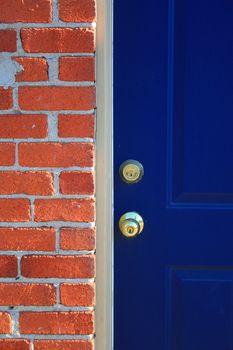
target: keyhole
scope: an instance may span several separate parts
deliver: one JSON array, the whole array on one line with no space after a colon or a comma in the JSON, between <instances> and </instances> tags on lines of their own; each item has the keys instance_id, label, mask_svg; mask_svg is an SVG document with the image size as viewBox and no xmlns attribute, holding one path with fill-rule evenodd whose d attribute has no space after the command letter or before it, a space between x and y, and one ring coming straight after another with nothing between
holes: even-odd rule
<instances>
[{"instance_id":1,"label":"keyhole","mask_svg":"<svg viewBox=\"0 0 233 350\"><path fill-rule=\"evenodd\" d=\"M133 227L128 227L127 232L130 234L134 232L134 231Z\"/></svg>"}]
</instances>

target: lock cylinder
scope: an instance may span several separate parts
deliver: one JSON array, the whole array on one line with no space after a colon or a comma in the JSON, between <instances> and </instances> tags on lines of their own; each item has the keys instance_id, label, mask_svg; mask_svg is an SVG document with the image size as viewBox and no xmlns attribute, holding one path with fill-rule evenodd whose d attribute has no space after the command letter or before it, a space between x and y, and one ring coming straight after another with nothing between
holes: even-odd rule
<instances>
[{"instance_id":1,"label":"lock cylinder","mask_svg":"<svg viewBox=\"0 0 233 350\"><path fill-rule=\"evenodd\" d=\"M142 178L144 174L144 170L142 164L139 162L135 160L130 159L122 163L119 170L121 178L123 181L129 184L133 184L139 182Z\"/></svg>"},{"instance_id":2,"label":"lock cylinder","mask_svg":"<svg viewBox=\"0 0 233 350\"><path fill-rule=\"evenodd\" d=\"M121 217L119 221L119 227L122 234L126 237L131 238L136 236L140 234L142 231L144 227L144 222L141 216L136 212L128 212L121 216Z\"/></svg>"}]
</instances>

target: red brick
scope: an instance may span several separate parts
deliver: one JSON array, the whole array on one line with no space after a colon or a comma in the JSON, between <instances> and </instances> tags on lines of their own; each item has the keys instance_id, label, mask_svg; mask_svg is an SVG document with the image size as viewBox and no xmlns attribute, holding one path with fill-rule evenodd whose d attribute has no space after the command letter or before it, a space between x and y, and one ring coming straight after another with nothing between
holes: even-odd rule
<instances>
[{"instance_id":1,"label":"red brick","mask_svg":"<svg viewBox=\"0 0 233 350\"><path fill-rule=\"evenodd\" d=\"M5 313L4 311L4 313L0 312L0 334L8 334L12 333L12 325L11 318L9 313Z\"/></svg>"},{"instance_id":2,"label":"red brick","mask_svg":"<svg viewBox=\"0 0 233 350\"><path fill-rule=\"evenodd\" d=\"M18 339L0 339L0 350L30 350L30 343L28 340Z\"/></svg>"},{"instance_id":3,"label":"red brick","mask_svg":"<svg viewBox=\"0 0 233 350\"><path fill-rule=\"evenodd\" d=\"M75 1L71 0L60 0L59 3L59 12L60 18L62 21L69 22L91 22L95 21L96 17L95 6L95 0L79 0Z\"/></svg>"},{"instance_id":4,"label":"red brick","mask_svg":"<svg viewBox=\"0 0 233 350\"><path fill-rule=\"evenodd\" d=\"M90 195L94 193L94 174L91 172L62 172L60 176L60 192L63 194L86 194Z\"/></svg>"},{"instance_id":5,"label":"red brick","mask_svg":"<svg viewBox=\"0 0 233 350\"><path fill-rule=\"evenodd\" d=\"M59 61L59 79L65 81L94 81L95 79L95 59L92 57L61 57Z\"/></svg>"},{"instance_id":6,"label":"red brick","mask_svg":"<svg viewBox=\"0 0 233 350\"><path fill-rule=\"evenodd\" d=\"M13 104L12 92L12 88L5 89L1 87L0 88L0 110L6 110L12 108Z\"/></svg>"},{"instance_id":7,"label":"red brick","mask_svg":"<svg viewBox=\"0 0 233 350\"><path fill-rule=\"evenodd\" d=\"M94 306L95 302L95 288L94 284L61 284L60 289L61 303L66 306Z\"/></svg>"},{"instance_id":8,"label":"red brick","mask_svg":"<svg viewBox=\"0 0 233 350\"><path fill-rule=\"evenodd\" d=\"M50 22L52 17L51 0L12 0L8 1L4 0L0 0L0 6L1 10L0 15L0 22L4 23L25 22Z\"/></svg>"},{"instance_id":9,"label":"red brick","mask_svg":"<svg viewBox=\"0 0 233 350\"><path fill-rule=\"evenodd\" d=\"M26 52L42 53L69 53L84 52L89 53L94 52L95 48L94 37L94 29L90 28L31 28L27 29L21 29L21 36L23 48Z\"/></svg>"},{"instance_id":10,"label":"red brick","mask_svg":"<svg viewBox=\"0 0 233 350\"><path fill-rule=\"evenodd\" d=\"M6 221L7 222L25 222L30 220L30 201L27 199L0 199L0 222Z\"/></svg>"},{"instance_id":11,"label":"red brick","mask_svg":"<svg viewBox=\"0 0 233 350\"><path fill-rule=\"evenodd\" d=\"M56 304L56 290L53 285L45 284L41 284L11 283L0 283L0 306L19 306L17 305L25 306L48 306Z\"/></svg>"},{"instance_id":12,"label":"red brick","mask_svg":"<svg viewBox=\"0 0 233 350\"><path fill-rule=\"evenodd\" d=\"M31 255L29 256L23 256L21 262L22 276L29 278L95 278L95 270L94 255L78 256L49 256Z\"/></svg>"},{"instance_id":13,"label":"red brick","mask_svg":"<svg viewBox=\"0 0 233 350\"><path fill-rule=\"evenodd\" d=\"M17 258L14 256L0 256L0 277L16 277L17 275L18 270L17 263Z\"/></svg>"},{"instance_id":14,"label":"red brick","mask_svg":"<svg viewBox=\"0 0 233 350\"><path fill-rule=\"evenodd\" d=\"M94 115L59 115L58 120L58 133L59 137L76 137L81 138L85 137L94 138L95 124L95 119Z\"/></svg>"},{"instance_id":15,"label":"red brick","mask_svg":"<svg viewBox=\"0 0 233 350\"><path fill-rule=\"evenodd\" d=\"M4 172L0 172L0 194L17 194L40 195L52 195L54 192L53 175L48 172L29 172L9 171Z\"/></svg>"},{"instance_id":16,"label":"red brick","mask_svg":"<svg viewBox=\"0 0 233 350\"><path fill-rule=\"evenodd\" d=\"M21 109L26 110L88 110L95 108L96 104L95 101L95 87L71 87L43 86L36 86L32 87L24 86L19 87L19 104Z\"/></svg>"},{"instance_id":17,"label":"red brick","mask_svg":"<svg viewBox=\"0 0 233 350\"><path fill-rule=\"evenodd\" d=\"M45 138L47 135L47 117L44 115L17 114L16 114L11 115L0 115L0 138Z\"/></svg>"},{"instance_id":18,"label":"red brick","mask_svg":"<svg viewBox=\"0 0 233 350\"><path fill-rule=\"evenodd\" d=\"M96 239L95 228L61 228L60 239L60 241L61 249L68 250L94 250L95 248L95 243Z\"/></svg>"},{"instance_id":19,"label":"red brick","mask_svg":"<svg viewBox=\"0 0 233 350\"><path fill-rule=\"evenodd\" d=\"M13 143L0 143L0 166L10 166L15 164L15 144Z\"/></svg>"},{"instance_id":20,"label":"red brick","mask_svg":"<svg viewBox=\"0 0 233 350\"><path fill-rule=\"evenodd\" d=\"M17 47L16 44L16 31L12 29L10 29L2 30L4 29L0 30L0 51L3 52L15 52ZM1 8L1 4L0 6ZM1 10L2 12L2 9Z\"/></svg>"},{"instance_id":21,"label":"red brick","mask_svg":"<svg viewBox=\"0 0 233 350\"><path fill-rule=\"evenodd\" d=\"M91 222L95 220L95 212L94 201L91 199L68 199L65 198L61 199L39 199L35 200L35 221L38 222L43 221L41 222L52 221L60 221L83 222Z\"/></svg>"},{"instance_id":22,"label":"red brick","mask_svg":"<svg viewBox=\"0 0 233 350\"><path fill-rule=\"evenodd\" d=\"M2 227L0 230L0 250L15 250L36 251L34 250L41 251L55 251L55 229L51 228L10 228Z\"/></svg>"},{"instance_id":23,"label":"red brick","mask_svg":"<svg viewBox=\"0 0 233 350\"><path fill-rule=\"evenodd\" d=\"M94 350L93 341L79 340L78 340L36 340L34 343L34 349L37 350Z\"/></svg>"},{"instance_id":24,"label":"red brick","mask_svg":"<svg viewBox=\"0 0 233 350\"><path fill-rule=\"evenodd\" d=\"M47 81L48 79L48 64L45 58L34 58L22 57L15 58L15 59L23 68L23 70L16 75L16 81L19 82L24 82L43 81Z\"/></svg>"},{"instance_id":25,"label":"red brick","mask_svg":"<svg viewBox=\"0 0 233 350\"><path fill-rule=\"evenodd\" d=\"M42 313L34 312L24 312L20 314L19 322L20 326L20 333L25 334L68 334L72 335L81 334L92 334L94 331L94 327L93 312L40 312Z\"/></svg>"},{"instance_id":26,"label":"red brick","mask_svg":"<svg viewBox=\"0 0 233 350\"><path fill-rule=\"evenodd\" d=\"M85 167L89 167L93 166L93 159L94 155L93 144L89 143L64 143L46 142L44 143L21 143L19 146L19 159L20 165L24 166L35 167L70 167L74 166Z\"/></svg>"}]
</instances>

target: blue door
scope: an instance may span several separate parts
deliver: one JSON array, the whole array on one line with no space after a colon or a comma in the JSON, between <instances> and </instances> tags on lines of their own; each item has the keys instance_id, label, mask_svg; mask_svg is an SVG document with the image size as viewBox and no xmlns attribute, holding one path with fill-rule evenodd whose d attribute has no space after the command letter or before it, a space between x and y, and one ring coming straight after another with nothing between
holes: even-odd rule
<instances>
[{"instance_id":1,"label":"blue door","mask_svg":"<svg viewBox=\"0 0 233 350\"><path fill-rule=\"evenodd\" d=\"M115 0L114 5L114 72L115 200L115 350L233 350L233 0L227 0L126 0ZM132 219L125 217L123 229L127 231L129 237L124 236L118 226L122 214L136 212L144 219L144 228L140 234L129 236L139 229L136 216ZM123 163L132 159L140 162L144 169L143 177L138 176L141 170L136 162ZM128 174L136 182L127 181ZM123 172L128 163L130 171ZM119 175L120 166L123 173Z\"/></svg>"}]
</instances>

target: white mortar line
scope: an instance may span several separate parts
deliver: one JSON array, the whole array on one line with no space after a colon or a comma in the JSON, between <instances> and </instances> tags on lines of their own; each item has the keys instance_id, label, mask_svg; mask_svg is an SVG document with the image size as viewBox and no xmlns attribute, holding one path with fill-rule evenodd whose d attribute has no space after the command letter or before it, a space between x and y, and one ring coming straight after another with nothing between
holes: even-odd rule
<instances>
[{"instance_id":1,"label":"white mortar line","mask_svg":"<svg viewBox=\"0 0 233 350\"><path fill-rule=\"evenodd\" d=\"M57 23L59 20L59 16L58 1L56 0L52 0L52 23Z\"/></svg>"},{"instance_id":2,"label":"white mortar line","mask_svg":"<svg viewBox=\"0 0 233 350\"><path fill-rule=\"evenodd\" d=\"M14 166L17 167L19 167L19 163L18 150L18 145L19 144L15 143L15 162ZM2 143L2 140L1 141Z\"/></svg>"},{"instance_id":3,"label":"white mortar line","mask_svg":"<svg viewBox=\"0 0 233 350\"><path fill-rule=\"evenodd\" d=\"M23 139L15 138L2 138L1 137L0 142L14 142L18 144L19 143L26 143L24 142L31 143L46 143L50 142L57 143L94 143L94 139L90 138L65 138L57 137L57 138L52 135L50 139L50 136L47 136L49 137L39 139L35 138L21 138ZM1 120L1 115L0 118Z\"/></svg>"},{"instance_id":4,"label":"white mortar line","mask_svg":"<svg viewBox=\"0 0 233 350\"><path fill-rule=\"evenodd\" d=\"M18 88L16 83L15 82L13 89L13 94L12 92L13 100L13 110L19 110L18 101Z\"/></svg>"},{"instance_id":5,"label":"white mortar line","mask_svg":"<svg viewBox=\"0 0 233 350\"><path fill-rule=\"evenodd\" d=\"M87 115L92 114L94 113L94 109L90 109L92 110L62 110L56 111L54 112L59 112L59 114L64 114L81 115ZM22 110L21 108L20 114L45 114L53 112L52 110L36 110L38 111L32 110ZM2 110L1 109L0 114L17 114L17 113L14 109L10 109L8 110Z\"/></svg>"},{"instance_id":6,"label":"white mortar line","mask_svg":"<svg viewBox=\"0 0 233 350\"><path fill-rule=\"evenodd\" d=\"M53 113L48 113L48 141L58 142L58 122L57 117L58 119L58 113L56 112L51 112Z\"/></svg>"},{"instance_id":7,"label":"white mortar line","mask_svg":"<svg viewBox=\"0 0 233 350\"><path fill-rule=\"evenodd\" d=\"M54 183L55 195L54 193L53 197L57 197L56 198L63 195L60 194L60 187L59 180L60 172L56 171L55 170L53 174L54 178Z\"/></svg>"},{"instance_id":8,"label":"white mortar line","mask_svg":"<svg viewBox=\"0 0 233 350\"><path fill-rule=\"evenodd\" d=\"M19 54L19 52L12 53L11 57L18 57L37 58L47 58L45 59L53 58L57 58L65 56L66 57L95 57L95 53L75 52L65 52L57 53L59 52L50 53L46 52L40 53L29 53L25 52L22 50L21 49Z\"/></svg>"},{"instance_id":9,"label":"white mortar line","mask_svg":"<svg viewBox=\"0 0 233 350\"><path fill-rule=\"evenodd\" d=\"M28 221L30 222L0 222L0 227L9 227L26 228L31 227L29 228L34 228L39 227L37 228L44 227L55 227L79 228L90 228L95 227L95 222L90 222L86 223L78 222L58 221L38 222Z\"/></svg>"},{"instance_id":10,"label":"white mortar line","mask_svg":"<svg viewBox=\"0 0 233 350\"><path fill-rule=\"evenodd\" d=\"M39 138L41 139L35 138L20 138L22 139L16 138L2 138L1 137L0 142L8 142L23 143L27 142L30 143L46 143L50 142L59 143L94 143L94 139L90 138L63 138L59 137L55 138L52 134L51 139L49 136L45 138ZM1 115L0 118L1 120Z\"/></svg>"},{"instance_id":11,"label":"white mortar line","mask_svg":"<svg viewBox=\"0 0 233 350\"><path fill-rule=\"evenodd\" d=\"M1 110L0 113L0 117L1 119L1 115L5 115L6 114L10 116L11 115L19 115L19 116L23 114L28 115L41 115L53 113L52 111L47 111L41 112L40 110L38 111L24 111L22 114L21 112L10 109L11 110ZM60 111L53 112L59 114L57 115L64 114L75 114L75 115L87 117L94 114L95 116L95 110L90 110L86 111L65 111L61 113Z\"/></svg>"},{"instance_id":12,"label":"white mortar line","mask_svg":"<svg viewBox=\"0 0 233 350\"><path fill-rule=\"evenodd\" d=\"M34 199L32 198L30 198L30 213L31 221L34 221Z\"/></svg>"},{"instance_id":13,"label":"white mortar line","mask_svg":"<svg viewBox=\"0 0 233 350\"><path fill-rule=\"evenodd\" d=\"M27 306L23 305L25 306L12 306L12 307L9 311L9 306L5 306L7 307L0 306L0 312L7 312L5 311L12 312L12 314L15 311L20 312L24 311L29 312L71 312L83 312L94 311L94 307L82 306L66 306L60 305L44 306ZM13 312L12 311L10 310L13 310Z\"/></svg>"},{"instance_id":14,"label":"white mortar line","mask_svg":"<svg viewBox=\"0 0 233 350\"><path fill-rule=\"evenodd\" d=\"M36 222L32 221L24 222L11 222L7 221L5 222L0 222L0 227L19 227L28 228L28 227L32 228L37 227L50 227L52 226L56 228L56 227L60 227L79 228L84 228L88 227L90 228L95 227L95 222L82 223L80 222L75 221L71 222L65 221L44 221Z\"/></svg>"},{"instance_id":15,"label":"white mortar line","mask_svg":"<svg viewBox=\"0 0 233 350\"><path fill-rule=\"evenodd\" d=\"M53 170L60 171L71 171L90 172L94 170L94 168L90 167L66 167L62 168L50 167L33 167L15 166L0 166L0 170L3 171L19 170L22 171L55 171ZM10 142L9 140L8 142Z\"/></svg>"},{"instance_id":16,"label":"white mortar line","mask_svg":"<svg viewBox=\"0 0 233 350\"><path fill-rule=\"evenodd\" d=\"M18 311L13 310L13 311L9 312L11 313L12 323L12 336L15 337L20 336L19 331L19 315ZM7 310L6 308L6 311L9 311L9 306Z\"/></svg>"},{"instance_id":17,"label":"white mortar line","mask_svg":"<svg viewBox=\"0 0 233 350\"><path fill-rule=\"evenodd\" d=\"M48 74L50 83L54 83L58 81L58 57L49 57L47 58L48 66Z\"/></svg>"},{"instance_id":18,"label":"white mortar line","mask_svg":"<svg viewBox=\"0 0 233 350\"><path fill-rule=\"evenodd\" d=\"M43 28L41 29L48 28L56 28L61 29L59 28L66 29L75 29L84 28L91 29L95 28L95 22L63 22L59 20L53 23L37 23L33 22L29 23L22 22L12 23L1 23L0 25L0 29L16 29L20 30L26 28L32 29L35 28Z\"/></svg>"},{"instance_id":19,"label":"white mortar line","mask_svg":"<svg viewBox=\"0 0 233 350\"><path fill-rule=\"evenodd\" d=\"M60 228L57 228L56 231L56 251L59 255L60 250L61 252L60 247Z\"/></svg>"},{"instance_id":20,"label":"white mortar line","mask_svg":"<svg viewBox=\"0 0 233 350\"><path fill-rule=\"evenodd\" d=\"M38 196L33 195L17 194L3 194L5 195L0 195L0 199L8 199L6 198L13 199L30 199L32 202L32 206L34 201L34 200L41 199L91 199L95 198L94 195L69 195L63 194L65 195L60 194L56 194L49 196L42 196L38 195Z\"/></svg>"},{"instance_id":21,"label":"white mortar line","mask_svg":"<svg viewBox=\"0 0 233 350\"><path fill-rule=\"evenodd\" d=\"M77 256L84 256L88 255L89 256L94 255L95 251L81 250L65 250L59 249L55 251L49 251L43 250L45 251L35 250L1 250L0 252L0 256L17 256L18 258L18 274L21 275L21 267L20 265L21 261L21 257L26 256L56 256L61 257L59 256L67 257L72 256L70 257Z\"/></svg>"},{"instance_id":22,"label":"white mortar line","mask_svg":"<svg viewBox=\"0 0 233 350\"><path fill-rule=\"evenodd\" d=\"M11 254L17 256L17 262L18 276L16 277L20 277L21 275L21 255L19 254L18 253L16 250L14 254ZM1 254L0 255L5 255L3 250L2 252L1 250ZM8 255L7 253L6 255Z\"/></svg>"},{"instance_id":23,"label":"white mortar line","mask_svg":"<svg viewBox=\"0 0 233 350\"><path fill-rule=\"evenodd\" d=\"M22 277L16 278L0 278L0 283L22 283L26 283L49 284L60 284L58 283L67 284L75 284L92 283L96 280L93 278L72 278L74 279L68 278L27 278L20 276Z\"/></svg>"},{"instance_id":24,"label":"white mortar line","mask_svg":"<svg viewBox=\"0 0 233 350\"><path fill-rule=\"evenodd\" d=\"M84 81L80 82L76 81L64 81L53 78L51 81L47 81L27 82L18 82L14 83L14 86L17 87L21 86L32 87L91 87L95 86L95 82L91 81Z\"/></svg>"},{"instance_id":25,"label":"white mortar line","mask_svg":"<svg viewBox=\"0 0 233 350\"><path fill-rule=\"evenodd\" d=\"M20 34L20 29L19 27L16 31L17 49L17 56L18 54L18 53L23 51L21 39ZM4 24L0 24L0 28L2 25Z\"/></svg>"},{"instance_id":26,"label":"white mortar line","mask_svg":"<svg viewBox=\"0 0 233 350\"><path fill-rule=\"evenodd\" d=\"M57 284L55 285L56 289L56 307L61 307L60 292L60 284Z\"/></svg>"},{"instance_id":27,"label":"white mortar line","mask_svg":"<svg viewBox=\"0 0 233 350\"><path fill-rule=\"evenodd\" d=\"M29 334L22 334L18 335L18 334L12 336L0 334L0 339L19 339L46 340L91 340L95 337L94 336L93 334L87 335L63 335L57 334L47 335L33 334L35 335Z\"/></svg>"}]
</instances>

